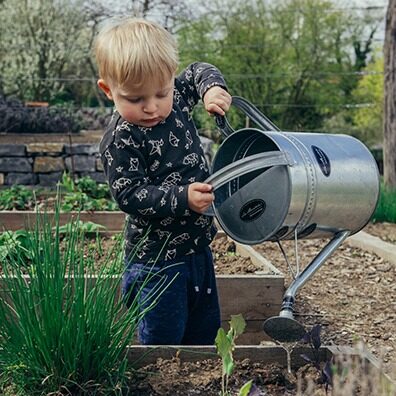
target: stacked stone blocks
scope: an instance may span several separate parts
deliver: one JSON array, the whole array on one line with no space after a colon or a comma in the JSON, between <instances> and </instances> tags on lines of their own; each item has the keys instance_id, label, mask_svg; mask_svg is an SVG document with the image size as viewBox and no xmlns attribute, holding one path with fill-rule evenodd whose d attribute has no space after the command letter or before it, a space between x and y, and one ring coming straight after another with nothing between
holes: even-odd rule
<instances>
[{"instance_id":1,"label":"stacked stone blocks","mask_svg":"<svg viewBox=\"0 0 396 396\"><path fill-rule=\"evenodd\" d=\"M105 182L105 179L98 152L98 143L69 144L48 142L41 143L13 144L0 144L0 185L10 185L17 184L30 185L53 186L61 179L63 171L73 172L76 177L89 176L99 182Z\"/></svg>"}]
</instances>

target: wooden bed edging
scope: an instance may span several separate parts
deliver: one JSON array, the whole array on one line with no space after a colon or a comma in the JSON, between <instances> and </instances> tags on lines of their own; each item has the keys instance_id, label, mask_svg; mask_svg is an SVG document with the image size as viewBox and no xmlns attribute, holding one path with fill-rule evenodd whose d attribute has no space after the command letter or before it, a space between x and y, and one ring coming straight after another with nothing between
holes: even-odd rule
<instances>
[{"instance_id":1,"label":"wooden bed edging","mask_svg":"<svg viewBox=\"0 0 396 396\"><path fill-rule=\"evenodd\" d=\"M373 253L379 256L393 264L396 265L396 245L392 243L383 241L379 237L371 235L363 231L358 232L358 233L351 236L346 239L346 243L351 246L357 248Z\"/></svg>"},{"instance_id":2,"label":"wooden bed edging","mask_svg":"<svg viewBox=\"0 0 396 396\"><path fill-rule=\"evenodd\" d=\"M139 367L156 362L157 358L170 359L177 356L182 361L198 361L203 359L218 358L215 347L213 346L198 346L194 345L182 346L177 346L167 345L161 346L139 345L130 345L127 351L128 355L128 359L131 363L135 363ZM283 347L275 345L271 346L265 345L249 346L251 345L237 345L233 353L235 359L242 360L247 358L256 363L277 363L285 367L287 366L287 356L286 351ZM325 346L320 347L319 353L320 361L324 362L328 360L332 357L359 357L377 370L381 370L381 363L370 352L356 348L345 346ZM304 354L312 358L312 348L303 346L297 346L291 353L291 357L292 367L297 368L307 363L300 355ZM389 381L395 382L388 377Z\"/></svg>"},{"instance_id":3,"label":"wooden bed edging","mask_svg":"<svg viewBox=\"0 0 396 396\"><path fill-rule=\"evenodd\" d=\"M284 289L284 277L279 275L217 275L216 278L218 289L220 303L222 322L222 326L226 329L228 325L231 315L242 314L247 324L245 332L240 336L239 341L242 344L258 344L262 341L269 339L263 330L263 324L266 319L279 313ZM0 277L0 296L6 294L7 282L3 279L4 275ZM97 281L95 276L86 276L87 280L87 284L93 284ZM121 275L112 275L114 282L121 283ZM28 282L28 276L24 276Z\"/></svg>"},{"instance_id":4,"label":"wooden bed edging","mask_svg":"<svg viewBox=\"0 0 396 396\"><path fill-rule=\"evenodd\" d=\"M120 232L123 230L125 221L126 214L120 211L95 211L91 212L83 211L79 212L74 211L70 212L60 213L60 217L59 222L61 226L69 222L73 219L78 219L85 222L89 221L105 226L108 233L116 232ZM0 211L0 231L6 230L15 231L21 229L30 229L34 228L37 214L36 211ZM53 222L54 213L50 211L45 215ZM41 217L44 213L40 212Z\"/></svg>"},{"instance_id":5,"label":"wooden bed edging","mask_svg":"<svg viewBox=\"0 0 396 396\"><path fill-rule=\"evenodd\" d=\"M167 359L171 359L177 356L181 361L194 362L205 359L219 359L214 346L198 346L194 345L190 346L157 346L133 345L128 347L128 360L137 367L141 367L145 365L155 363L158 358ZM285 349L279 346L257 346L237 345L233 353L235 359L242 360L247 358L253 362L266 364L277 363L285 367L287 366L287 355ZM310 347L300 347L294 349L291 355L292 367L297 368L306 363L300 356L302 354L312 355ZM321 361L326 361L333 354L325 347L320 348L320 357Z\"/></svg>"}]
</instances>

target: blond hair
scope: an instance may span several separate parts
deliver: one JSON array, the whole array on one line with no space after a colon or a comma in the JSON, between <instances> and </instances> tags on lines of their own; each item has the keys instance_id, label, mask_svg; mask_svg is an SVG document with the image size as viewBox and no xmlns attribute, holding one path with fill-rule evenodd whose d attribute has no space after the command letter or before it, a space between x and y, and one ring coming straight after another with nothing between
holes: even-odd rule
<instances>
[{"instance_id":1,"label":"blond hair","mask_svg":"<svg viewBox=\"0 0 396 396\"><path fill-rule=\"evenodd\" d=\"M122 86L127 82L137 86L153 79L160 84L167 82L175 73L178 65L178 55L176 43L171 34L158 24L143 19L131 18L112 20L103 27L96 38L95 45L95 53L100 77L107 82Z\"/></svg>"}]
</instances>

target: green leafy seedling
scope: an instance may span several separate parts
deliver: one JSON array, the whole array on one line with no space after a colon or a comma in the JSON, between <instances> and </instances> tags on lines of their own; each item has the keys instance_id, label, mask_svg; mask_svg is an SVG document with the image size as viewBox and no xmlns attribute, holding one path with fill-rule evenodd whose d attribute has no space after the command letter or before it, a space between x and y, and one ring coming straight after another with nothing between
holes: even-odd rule
<instances>
[{"instance_id":1,"label":"green leafy seedling","mask_svg":"<svg viewBox=\"0 0 396 396\"><path fill-rule=\"evenodd\" d=\"M16 231L6 231L0 234L0 262L10 258L13 256L21 255L27 259L31 257L31 253L27 242L28 232L24 230L18 230Z\"/></svg>"},{"instance_id":2,"label":"green leafy seedling","mask_svg":"<svg viewBox=\"0 0 396 396\"><path fill-rule=\"evenodd\" d=\"M57 184L61 187L64 188L65 191L71 193L75 191L76 191L76 189L74 181L70 174L67 172L63 172L62 176L62 180Z\"/></svg>"},{"instance_id":3,"label":"green leafy seedling","mask_svg":"<svg viewBox=\"0 0 396 396\"><path fill-rule=\"evenodd\" d=\"M77 230L86 235L90 235L94 234L98 235L99 231L107 228L105 226L89 221L85 222L80 220L76 220L76 221L71 222L58 227L59 233L61 234L65 234L70 233L71 229Z\"/></svg>"},{"instance_id":4,"label":"green leafy seedling","mask_svg":"<svg viewBox=\"0 0 396 396\"><path fill-rule=\"evenodd\" d=\"M235 339L244 332L246 325L245 321L241 314L237 315L231 315L231 320L229 320L230 328L227 334L223 328L219 328L215 341L217 352L222 360L222 379L221 384L222 388L219 396L229 396L231 395L228 389L228 384L229 378L232 374L234 369L234 365L233 352L235 348ZM249 381L243 385L239 392L239 396L248 396L252 388L252 381Z\"/></svg>"}]
</instances>

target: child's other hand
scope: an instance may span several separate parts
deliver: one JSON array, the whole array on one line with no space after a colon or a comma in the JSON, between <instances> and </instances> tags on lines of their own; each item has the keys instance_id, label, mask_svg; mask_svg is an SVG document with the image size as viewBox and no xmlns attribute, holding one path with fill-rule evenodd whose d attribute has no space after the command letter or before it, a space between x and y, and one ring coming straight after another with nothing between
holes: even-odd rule
<instances>
[{"instance_id":1,"label":"child's other hand","mask_svg":"<svg viewBox=\"0 0 396 396\"><path fill-rule=\"evenodd\" d=\"M189 185L188 188L188 204L191 209L196 212L201 214L205 212L210 206L214 199L214 196L212 192L212 187L210 184L200 183L196 182Z\"/></svg>"},{"instance_id":2,"label":"child's other hand","mask_svg":"<svg viewBox=\"0 0 396 396\"><path fill-rule=\"evenodd\" d=\"M232 97L227 91L222 88L218 86L214 86L209 89L205 94L203 98L203 101L205 108L210 115L216 113L220 115L224 116L226 111L228 111L232 101Z\"/></svg>"}]
</instances>

